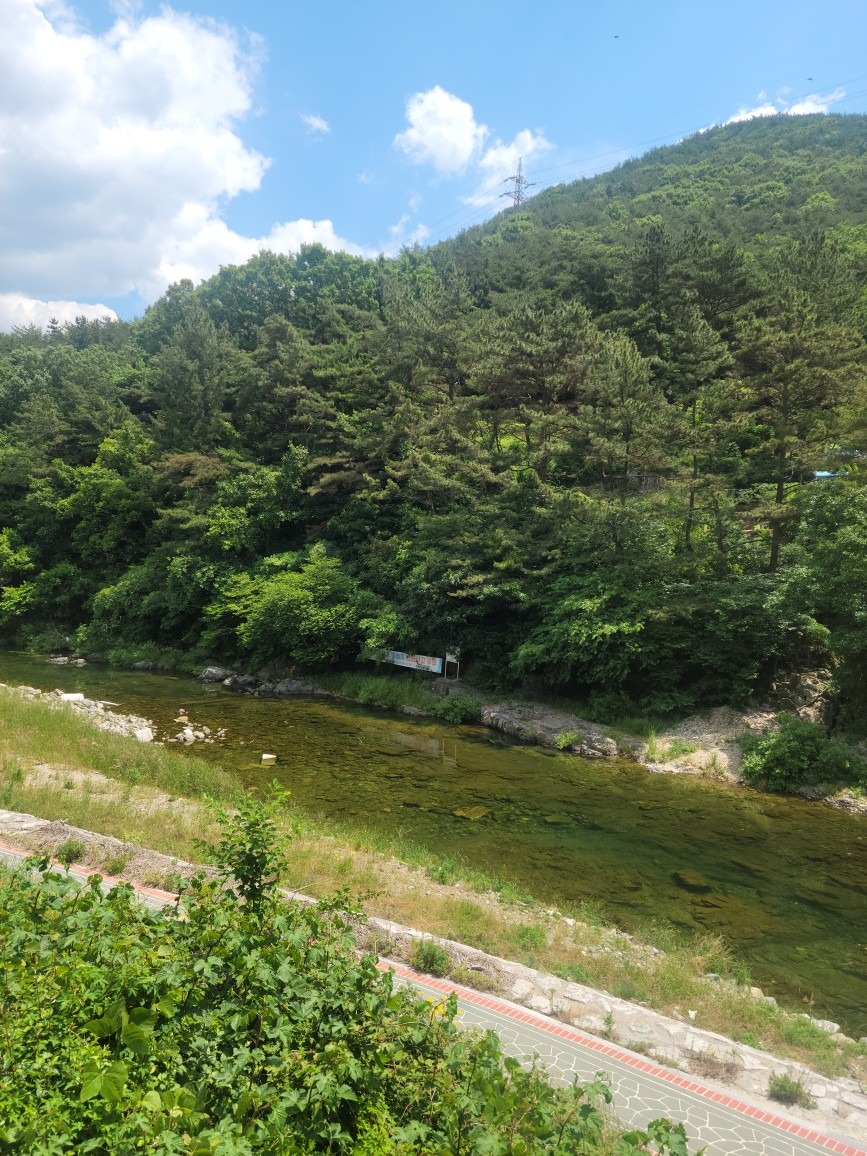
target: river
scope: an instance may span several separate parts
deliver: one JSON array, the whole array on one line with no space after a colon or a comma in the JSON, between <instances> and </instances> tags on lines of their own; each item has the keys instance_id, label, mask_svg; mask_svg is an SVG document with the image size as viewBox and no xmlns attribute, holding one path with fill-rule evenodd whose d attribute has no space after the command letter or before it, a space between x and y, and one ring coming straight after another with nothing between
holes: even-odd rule
<instances>
[{"instance_id":1,"label":"river","mask_svg":"<svg viewBox=\"0 0 867 1156\"><path fill-rule=\"evenodd\" d=\"M836 1019L855 1037L867 1033L867 822L823 805L690 778L653 775L630 763L588 760L513 743L480 726L455 727L319 699L283 700L257 699L185 678L113 670L93 664L83 668L50 666L43 657L0 653L0 682L74 691L115 702L120 710L146 716L167 731L181 706L195 723L228 730L225 745L195 746L195 753L234 772L251 787L279 778L305 812L401 835L434 850L509 879L547 902L596 899L611 918L630 931L660 919L686 929L721 933L749 967L757 983L790 1005L813 999L812 1014ZM676 881L677 871L700 871L711 890L690 892ZM275 767L259 767L263 750L279 756Z\"/></svg>"}]
</instances>

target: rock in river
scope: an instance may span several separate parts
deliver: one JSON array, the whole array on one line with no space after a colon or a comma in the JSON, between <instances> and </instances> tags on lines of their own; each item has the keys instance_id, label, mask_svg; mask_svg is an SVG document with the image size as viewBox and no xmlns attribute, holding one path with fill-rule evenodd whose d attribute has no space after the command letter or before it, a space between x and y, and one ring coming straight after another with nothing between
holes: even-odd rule
<instances>
[{"instance_id":1,"label":"rock in river","mask_svg":"<svg viewBox=\"0 0 867 1156\"><path fill-rule=\"evenodd\" d=\"M456 817L465 818L471 820L477 820L481 818L489 812L489 808L479 805L473 805L468 807L456 808L452 812Z\"/></svg>"},{"instance_id":2,"label":"rock in river","mask_svg":"<svg viewBox=\"0 0 867 1156\"><path fill-rule=\"evenodd\" d=\"M218 666L210 666L205 668L199 676L199 681L204 682L222 682L237 672Z\"/></svg>"},{"instance_id":3,"label":"rock in river","mask_svg":"<svg viewBox=\"0 0 867 1156\"><path fill-rule=\"evenodd\" d=\"M673 877L678 886L695 893L706 893L712 891L712 884L700 873L692 869L683 869L673 872Z\"/></svg>"}]
</instances>

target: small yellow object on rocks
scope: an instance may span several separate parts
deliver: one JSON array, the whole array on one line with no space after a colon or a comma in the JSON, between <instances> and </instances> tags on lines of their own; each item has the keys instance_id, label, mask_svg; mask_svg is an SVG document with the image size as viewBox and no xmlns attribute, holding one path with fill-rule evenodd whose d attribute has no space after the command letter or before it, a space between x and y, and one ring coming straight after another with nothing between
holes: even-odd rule
<instances>
[{"instance_id":1,"label":"small yellow object on rocks","mask_svg":"<svg viewBox=\"0 0 867 1156\"><path fill-rule=\"evenodd\" d=\"M260 761L262 765L271 765L275 764L277 760L277 755L268 753L262 753Z\"/></svg>"}]
</instances>

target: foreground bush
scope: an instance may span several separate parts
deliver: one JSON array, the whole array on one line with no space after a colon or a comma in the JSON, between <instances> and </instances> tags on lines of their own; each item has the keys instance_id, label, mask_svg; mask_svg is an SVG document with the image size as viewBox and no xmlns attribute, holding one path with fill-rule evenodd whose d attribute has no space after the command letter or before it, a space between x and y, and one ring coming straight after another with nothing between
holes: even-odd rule
<instances>
[{"instance_id":1,"label":"foreground bush","mask_svg":"<svg viewBox=\"0 0 867 1156\"><path fill-rule=\"evenodd\" d=\"M127 885L103 894L96 879L83 889L42 861L38 873L0 872L0 967L2 974L0 1097L0 1151L22 1153L181 1153L232 1156L248 1153L462 1154L611 1152L623 1156L645 1150L686 1154L683 1128L660 1120L645 1133L612 1136L598 1105L611 1099L603 1084L555 1090L540 1074L502 1056L496 1036L464 1033L457 1026L455 1001L432 1007L377 970L374 956L357 957L349 930L331 903L309 908L281 903L276 892L276 830L271 813L248 800L236 817L223 817L224 838L214 857L223 870L220 881L195 880L177 908L154 914L142 908Z\"/></svg>"},{"instance_id":2,"label":"foreground bush","mask_svg":"<svg viewBox=\"0 0 867 1156\"><path fill-rule=\"evenodd\" d=\"M744 735L741 740L744 756L741 769L743 776L750 782L763 780L769 789L782 792L794 790L803 785L826 783L854 783L867 769L863 762L840 741L829 739L823 728L788 714L781 714L779 730L760 736Z\"/></svg>"}]
</instances>

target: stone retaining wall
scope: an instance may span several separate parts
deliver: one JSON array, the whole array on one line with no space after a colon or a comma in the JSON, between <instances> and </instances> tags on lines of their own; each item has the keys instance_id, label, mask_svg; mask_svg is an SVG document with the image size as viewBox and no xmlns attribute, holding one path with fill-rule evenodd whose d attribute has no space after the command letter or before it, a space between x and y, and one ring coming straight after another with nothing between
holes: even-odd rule
<instances>
[{"instance_id":1,"label":"stone retaining wall","mask_svg":"<svg viewBox=\"0 0 867 1156\"><path fill-rule=\"evenodd\" d=\"M447 951L457 966L472 974L473 970L496 980L498 993L513 1002L652 1057L666 1064L742 1091L773 1106L767 1095L770 1076L777 1073L801 1081L818 1105L813 1111L786 1106L787 1114L856 1139L867 1140L867 1091L854 1078L827 1078L794 1061L776 1057L768 1053L584 985L563 980L461 944L433 937L384 919L372 917L366 921L364 937L386 936L405 958L420 940L431 939Z\"/></svg>"},{"instance_id":2,"label":"stone retaining wall","mask_svg":"<svg viewBox=\"0 0 867 1156\"><path fill-rule=\"evenodd\" d=\"M440 939L380 917L370 917L355 927L359 945L378 954L410 961L417 943L431 939L448 953L453 969L460 968L460 983L471 988L474 972L482 979L480 990L492 990L515 1003L654 1058L663 1063L741 1091L765 1103L772 1112L780 1109L767 1098L769 1078L774 1073L802 1081L818 1106L812 1110L788 1107L785 1113L821 1129L860 1140L867 1140L867 1092L852 1078L826 1078L793 1061L783 1059L595 989L558 978L453 941ZM0 811L0 834L32 849L52 850L71 837L96 850L96 862L111 855L128 858L133 871L138 848L120 840L56 822L14 812ZM149 850L146 857L151 870L161 870L164 875L194 873L198 866ZM283 892L289 900L311 904L317 901L298 892Z\"/></svg>"}]
</instances>

